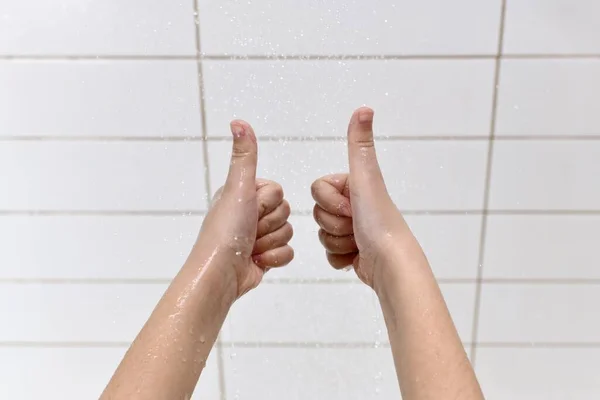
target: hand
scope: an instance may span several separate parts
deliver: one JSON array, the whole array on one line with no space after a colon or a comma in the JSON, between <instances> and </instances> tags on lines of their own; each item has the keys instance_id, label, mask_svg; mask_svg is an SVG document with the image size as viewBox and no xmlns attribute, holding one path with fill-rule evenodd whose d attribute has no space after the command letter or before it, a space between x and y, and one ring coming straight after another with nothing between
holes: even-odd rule
<instances>
[{"instance_id":1,"label":"hand","mask_svg":"<svg viewBox=\"0 0 600 400\"><path fill-rule=\"evenodd\" d=\"M319 238L327 252L327 259L334 268L339 269L352 265L360 280L377 290L378 280L381 274L381 270L389 264L386 259L392 249L398 249L406 239L416 242L402 216L388 194L376 156L372 127L374 112L370 108L362 107L355 111L350 121L348 129L348 144L350 173L329 175L321 178L314 182L311 189L316 204L313 211L315 220L320 225Z\"/></svg>"},{"instance_id":2,"label":"hand","mask_svg":"<svg viewBox=\"0 0 600 400\"><path fill-rule=\"evenodd\" d=\"M224 265L229 270L225 271L226 279L231 280L236 299L258 285L261 281L265 272L272 267L280 267L289 263L294 257L294 251L288 244L293 234L292 226L287 220L290 214L290 205L284 198L282 187L275 182L256 179L257 157L257 140L252 128L247 122L237 120L231 123L231 130L234 137L232 154L229 172L225 185L216 192L210 210L205 219L198 240L203 248L212 248L212 257L218 257L222 262L216 264ZM206 250L202 253L211 253Z\"/></svg>"}]
</instances>

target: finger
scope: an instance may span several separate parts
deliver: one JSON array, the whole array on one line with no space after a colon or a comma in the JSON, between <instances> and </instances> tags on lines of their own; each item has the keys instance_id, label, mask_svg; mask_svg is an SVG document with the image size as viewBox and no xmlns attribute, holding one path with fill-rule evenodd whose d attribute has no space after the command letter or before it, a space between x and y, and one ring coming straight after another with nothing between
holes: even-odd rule
<instances>
[{"instance_id":1,"label":"finger","mask_svg":"<svg viewBox=\"0 0 600 400\"><path fill-rule=\"evenodd\" d=\"M359 194L370 199L375 199L385 193L387 193L381 171L377 160L374 141L373 126L374 111L367 107L361 107L354 112L351 118L348 129L348 144L350 175L351 201L354 204Z\"/></svg>"},{"instance_id":2,"label":"finger","mask_svg":"<svg viewBox=\"0 0 600 400\"><path fill-rule=\"evenodd\" d=\"M257 230L257 240L268 234L275 231L285 225L291 213L290 205L285 199L276 209L263 217L258 221Z\"/></svg>"},{"instance_id":3,"label":"finger","mask_svg":"<svg viewBox=\"0 0 600 400\"><path fill-rule=\"evenodd\" d=\"M334 254L327 252L327 259L329 263L333 268L338 269L342 269L347 267L353 265L354 260L359 253L339 254Z\"/></svg>"},{"instance_id":4,"label":"finger","mask_svg":"<svg viewBox=\"0 0 600 400\"><path fill-rule=\"evenodd\" d=\"M282 186L275 182L267 180L259 179L256 183L256 192L259 211L259 218L260 218L272 212L283 202L284 194Z\"/></svg>"},{"instance_id":5,"label":"finger","mask_svg":"<svg viewBox=\"0 0 600 400\"><path fill-rule=\"evenodd\" d=\"M343 236L336 236L326 233L322 228L318 234L320 240L322 244L329 253L336 254L345 254L357 252L358 250L355 239L353 235Z\"/></svg>"},{"instance_id":6,"label":"finger","mask_svg":"<svg viewBox=\"0 0 600 400\"><path fill-rule=\"evenodd\" d=\"M350 203L348 185L348 174L338 174L323 177L315 181L311 186L312 197L321 208L330 213L336 215L350 217L352 216L352 211Z\"/></svg>"},{"instance_id":7,"label":"finger","mask_svg":"<svg viewBox=\"0 0 600 400\"><path fill-rule=\"evenodd\" d=\"M260 254L253 255L253 260L258 267L265 268L281 267L289 264L293 260L294 256L294 251L292 247L288 245L268 250Z\"/></svg>"},{"instance_id":8,"label":"finger","mask_svg":"<svg viewBox=\"0 0 600 400\"><path fill-rule=\"evenodd\" d=\"M255 134L252 128L247 122L240 120L233 120L230 125L233 136L233 143L230 167L224 190L236 190L242 187L249 191L249 188L255 189L255 184L257 164L257 143Z\"/></svg>"},{"instance_id":9,"label":"finger","mask_svg":"<svg viewBox=\"0 0 600 400\"><path fill-rule=\"evenodd\" d=\"M326 232L332 235L339 236L344 236L353 234L353 222L352 218L334 215L322 209L319 205L315 205L313 211L313 216L318 225Z\"/></svg>"},{"instance_id":10,"label":"finger","mask_svg":"<svg viewBox=\"0 0 600 400\"><path fill-rule=\"evenodd\" d=\"M293 229L291 223L286 223L285 225L275 231L268 234L255 241L253 252L253 254L260 254L272 249L284 246L292 239L293 235Z\"/></svg>"}]
</instances>

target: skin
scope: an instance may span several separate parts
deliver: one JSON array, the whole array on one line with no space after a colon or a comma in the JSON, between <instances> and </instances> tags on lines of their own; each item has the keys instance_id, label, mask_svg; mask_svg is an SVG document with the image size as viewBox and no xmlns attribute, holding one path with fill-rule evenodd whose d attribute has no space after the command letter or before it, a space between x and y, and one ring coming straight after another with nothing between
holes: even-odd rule
<instances>
[{"instance_id":1,"label":"skin","mask_svg":"<svg viewBox=\"0 0 600 400\"><path fill-rule=\"evenodd\" d=\"M198 238L187 260L161 299L147 322L133 343L101 396L101 400L143 400L169 400L190 399L203 368L229 310L235 300L258 285L269 268L284 266L294 258L293 249L288 245L293 233L291 225L287 222L290 212L289 204L284 200L281 186L271 181L256 180L257 152L256 137L250 125L243 121L232 121L231 128L234 138L230 170L224 187L217 192L211 208L204 221Z\"/></svg>"},{"instance_id":2,"label":"skin","mask_svg":"<svg viewBox=\"0 0 600 400\"><path fill-rule=\"evenodd\" d=\"M360 279L374 289L380 301L389 335L403 400L483 399L484 397L451 318L441 292L424 253L399 211L389 196L376 156L372 126L374 111L364 106L354 112L348 128L349 174L339 174L322 177L312 184L312 193L315 200L314 217L320 226L319 237L326 250L329 263L337 270L351 265Z\"/></svg>"}]
</instances>

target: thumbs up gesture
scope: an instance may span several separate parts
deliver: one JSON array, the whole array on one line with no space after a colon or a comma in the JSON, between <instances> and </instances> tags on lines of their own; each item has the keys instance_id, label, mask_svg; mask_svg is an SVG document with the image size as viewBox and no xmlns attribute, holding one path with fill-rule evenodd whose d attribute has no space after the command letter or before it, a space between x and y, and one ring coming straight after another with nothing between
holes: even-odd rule
<instances>
[{"instance_id":1,"label":"thumbs up gesture","mask_svg":"<svg viewBox=\"0 0 600 400\"><path fill-rule=\"evenodd\" d=\"M376 289L383 265L389 265L385 258L392 248L398 248L406 237L415 240L401 214L389 196L377 159L374 142L373 127L374 112L371 108L361 107L354 112L349 123L348 134L349 173L329 175L318 179L312 185L312 194L316 203L313 211L315 220L320 225L319 238L326 250L328 262L336 269L352 266L360 279L365 283Z\"/></svg>"},{"instance_id":2,"label":"thumbs up gesture","mask_svg":"<svg viewBox=\"0 0 600 400\"><path fill-rule=\"evenodd\" d=\"M206 254L206 248L213 248L213 264L224 265L225 282L231 285L236 299L257 286L268 268L285 266L293 259L294 251L288 244L293 234L292 226L287 221L290 214L290 205L284 198L283 188L275 182L256 178L258 152L256 136L251 126L244 121L236 120L231 123L231 131L233 135L233 146L230 166L225 185L216 192L211 208L204 221L197 243L204 248L202 253Z\"/></svg>"}]
</instances>

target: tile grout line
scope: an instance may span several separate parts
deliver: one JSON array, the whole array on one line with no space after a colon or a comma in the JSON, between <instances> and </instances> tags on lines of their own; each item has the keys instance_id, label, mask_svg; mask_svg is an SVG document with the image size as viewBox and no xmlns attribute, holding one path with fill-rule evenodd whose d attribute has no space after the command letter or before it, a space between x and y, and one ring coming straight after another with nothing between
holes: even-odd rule
<instances>
[{"instance_id":1,"label":"tile grout line","mask_svg":"<svg viewBox=\"0 0 600 400\"><path fill-rule=\"evenodd\" d=\"M0 61L139 61L194 61L199 59L209 61L334 61L338 60L359 61L414 60L450 61L455 60L495 60L496 58L518 60L589 59L600 59L600 54L596 53L514 53L512 54L463 54L396 54L374 55L348 54L319 55L315 54L275 54L269 55L245 54L212 54L200 55L176 54L172 55L162 54L153 55L129 54L80 55L74 54L55 54L51 55L33 54L27 55L21 54L0 54Z\"/></svg>"},{"instance_id":2,"label":"tile grout line","mask_svg":"<svg viewBox=\"0 0 600 400\"><path fill-rule=\"evenodd\" d=\"M477 271L471 337L470 360L474 370L476 370L476 358L481 306L482 288L483 269L488 217L490 192L492 168L496 127L496 121L498 109L498 101L503 48L507 1L508 0L502 0L499 25L497 54L496 55L492 107L490 119L490 131L485 176L485 183L483 197L483 210L481 222L478 262Z\"/></svg>"},{"instance_id":3,"label":"tile grout line","mask_svg":"<svg viewBox=\"0 0 600 400\"><path fill-rule=\"evenodd\" d=\"M231 136L210 136L206 134L201 136L92 136L70 135L65 136L57 135L0 135L0 141L7 142L58 142L62 141L71 142L98 142L102 143L119 142L230 142ZM387 142L391 141L456 142L489 141L489 135L403 135L384 135L378 136L377 140ZM600 133L596 134L579 134L573 135L567 134L545 135L505 134L494 137L496 141L574 141L595 141L600 140ZM343 142L347 139L342 136L288 136L265 135L258 137L258 142ZM207 128L203 126L203 131L207 133ZM206 118L206 111L202 113Z\"/></svg>"},{"instance_id":4,"label":"tile grout line","mask_svg":"<svg viewBox=\"0 0 600 400\"><path fill-rule=\"evenodd\" d=\"M223 347L231 348L252 349L262 348L275 349L374 349L374 344L370 342L319 342L303 341L299 342L293 341L260 342L248 341L228 341L223 343ZM0 348L36 348L40 349L59 348L99 349L112 348L128 349L132 342L122 341L107 342L99 341L0 341ZM498 349L600 349L600 342L516 342L477 342L477 348ZM379 347L387 349L391 346L389 342L382 342ZM472 346L473 342L463 342L463 347Z\"/></svg>"},{"instance_id":5,"label":"tile grout line","mask_svg":"<svg viewBox=\"0 0 600 400\"><path fill-rule=\"evenodd\" d=\"M71 210L67 209L63 210L42 209L34 210L20 210L0 209L0 217L7 217L11 216L22 217L49 217L58 216L81 217L92 217L96 216L111 217L170 217L174 218L179 217L201 217L206 215L207 210ZM598 209L489 209L485 211L486 216L526 216L530 217L537 216L596 216L600 215L600 208ZM442 216L480 216L484 214L484 210L474 209L401 209L402 215L431 217ZM308 216L312 216L312 210L293 210L291 215L297 217Z\"/></svg>"},{"instance_id":6,"label":"tile grout line","mask_svg":"<svg viewBox=\"0 0 600 400\"><path fill-rule=\"evenodd\" d=\"M197 74L199 94L199 103L201 122L201 135L203 157L206 200L205 207L210 207L211 194L210 169L208 145L207 139L208 135L207 122L207 116L205 102L205 88L203 70L203 60L201 48L200 15L199 0L194 0L193 5L193 14L195 29L195 36ZM217 360L216 361L218 372L218 383L221 400L226 400L226 393L225 376L222 341L220 332L216 339L215 348Z\"/></svg>"},{"instance_id":7,"label":"tile grout line","mask_svg":"<svg viewBox=\"0 0 600 400\"><path fill-rule=\"evenodd\" d=\"M168 285L173 279L168 277L160 278L46 278L42 277L20 278L0 277L0 285L153 285L155 284ZM488 285L492 284L499 285L600 285L600 278L488 278L483 278L479 280L472 278L443 278L437 278L438 283L443 285L466 284L476 284L480 282ZM271 278L263 281L262 284L267 285L361 285L362 283L357 279L327 278L313 278L309 279L297 278Z\"/></svg>"}]
</instances>

